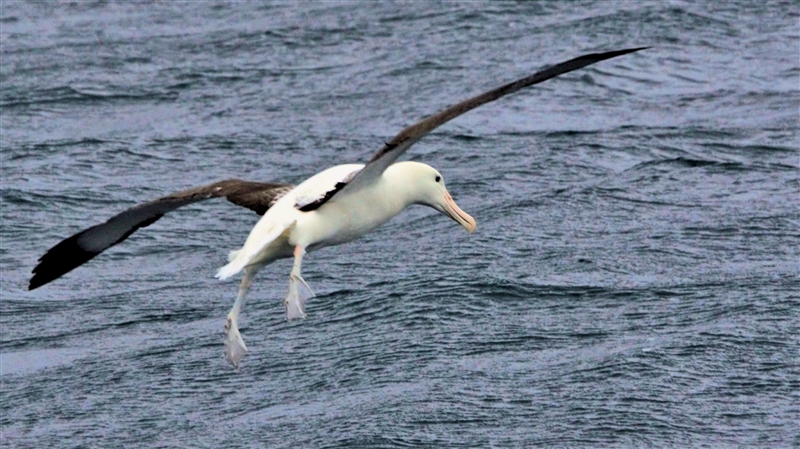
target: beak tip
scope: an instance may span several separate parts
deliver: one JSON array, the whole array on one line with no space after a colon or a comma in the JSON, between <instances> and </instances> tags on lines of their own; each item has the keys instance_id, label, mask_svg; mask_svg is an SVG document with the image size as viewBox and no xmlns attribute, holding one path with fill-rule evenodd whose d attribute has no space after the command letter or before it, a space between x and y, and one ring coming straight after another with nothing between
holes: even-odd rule
<instances>
[{"instance_id":1,"label":"beak tip","mask_svg":"<svg viewBox=\"0 0 800 449\"><path fill-rule=\"evenodd\" d=\"M471 234L477 229L477 223L473 218L458 207L449 194L446 194L444 199L445 201L440 211L444 213L457 222L466 229L469 234Z\"/></svg>"}]
</instances>

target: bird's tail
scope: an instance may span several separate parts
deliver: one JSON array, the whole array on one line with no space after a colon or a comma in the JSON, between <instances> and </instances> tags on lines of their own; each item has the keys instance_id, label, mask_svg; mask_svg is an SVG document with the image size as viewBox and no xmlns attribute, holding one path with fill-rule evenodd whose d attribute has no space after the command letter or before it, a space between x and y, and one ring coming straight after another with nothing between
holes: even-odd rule
<instances>
[{"instance_id":1,"label":"bird's tail","mask_svg":"<svg viewBox=\"0 0 800 449\"><path fill-rule=\"evenodd\" d=\"M238 257L242 251L241 249L232 251L229 254L229 263L218 270L218 271L215 277L222 280L225 280L233 276L243 269L248 263L247 257Z\"/></svg>"},{"instance_id":2,"label":"bird's tail","mask_svg":"<svg viewBox=\"0 0 800 449\"><path fill-rule=\"evenodd\" d=\"M294 227L295 221L275 226L263 235L253 238L253 234L259 229L255 227L245 244L241 249L229 252L229 263L218 270L215 277L222 280L225 280L233 276L252 263L257 263L259 259L259 255L267 248L267 246L280 237L286 231Z\"/></svg>"}]
</instances>

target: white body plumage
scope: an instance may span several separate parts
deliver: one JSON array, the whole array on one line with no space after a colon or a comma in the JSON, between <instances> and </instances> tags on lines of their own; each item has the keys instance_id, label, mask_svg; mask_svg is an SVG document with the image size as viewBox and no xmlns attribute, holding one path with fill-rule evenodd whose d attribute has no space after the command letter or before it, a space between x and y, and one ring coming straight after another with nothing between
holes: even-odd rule
<instances>
[{"instance_id":1,"label":"white body plumage","mask_svg":"<svg viewBox=\"0 0 800 449\"><path fill-rule=\"evenodd\" d=\"M374 182L356 191L339 195L316 210L304 212L297 207L319 199L341 182L363 168L362 164L349 164L332 167L309 178L275 203L253 228L241 249L233 252L230 262L219 270L217 278L227 279L250 265L266 265L279 258L291 257L296 246L311 250L349 242L369 232L389 220L407 207L415 203L428 205L448 214L471 232L475 227L474 220L456 206L447 192L440 174L430 166L415 162L400 162L390 166Z\"/></svg>"}]
</instances>

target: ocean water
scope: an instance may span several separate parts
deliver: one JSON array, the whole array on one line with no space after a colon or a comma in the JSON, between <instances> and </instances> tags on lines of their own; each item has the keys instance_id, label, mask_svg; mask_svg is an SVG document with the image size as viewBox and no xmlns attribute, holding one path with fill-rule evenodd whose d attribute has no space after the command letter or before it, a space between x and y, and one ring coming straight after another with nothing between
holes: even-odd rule
<instances>
[{"instance_id":1,"label":"ocean water","mask_svg":"<svg viewBox=\"0 0 800 449\"><path fill-rule=\"evenodd\" d=\"M796 2L687 2L278 3L8 2L0 4L0 140L2 164L0 226L0 446L9 448L148 447L394 448L399 447L799 447L800 435L800 10ZM305 260L304 277L316 291L305 320L286 322L282 305L291 261L280 261L260 272L240 321L250 351L238 373L223 360L222 328L238 284L213 279L230 250L240 246L259 217L219 199L179 209L68 275L30 293L26 287L37 258L62 239L134 205L175 191L227 178L296 183L333 164L365 161L405 125L472 95L581 54L640 46L653 47L560 77L465 114L419 142L406 156L439 168L459 205L479 222L472 236L429 208L413 207L360 241L312 253Z\"/></svg>"}]
</instances>

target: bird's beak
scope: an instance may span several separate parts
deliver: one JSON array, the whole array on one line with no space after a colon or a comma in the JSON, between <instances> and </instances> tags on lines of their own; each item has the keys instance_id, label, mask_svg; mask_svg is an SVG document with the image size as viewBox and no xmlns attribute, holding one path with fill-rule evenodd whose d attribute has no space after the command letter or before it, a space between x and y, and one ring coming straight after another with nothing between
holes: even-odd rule
<instances>
[{"instance_id":1,"label":"bird's beak","mask_svg":"<svg viewBox=\"0 0 800 449\"><path fill-rule=\"evenodd\" d=\"M442 212L457 222L470 233L474 232L477 226L476 221L468 214L458 207L452 198L448 191L444 191L444 203Z\"/></svg>"}]
</instances>

